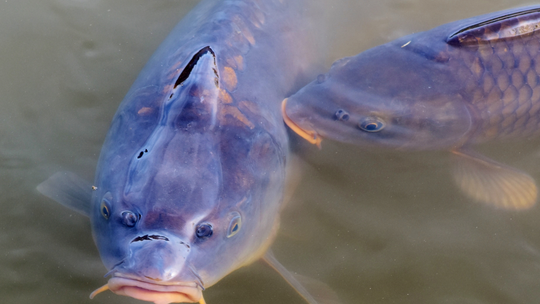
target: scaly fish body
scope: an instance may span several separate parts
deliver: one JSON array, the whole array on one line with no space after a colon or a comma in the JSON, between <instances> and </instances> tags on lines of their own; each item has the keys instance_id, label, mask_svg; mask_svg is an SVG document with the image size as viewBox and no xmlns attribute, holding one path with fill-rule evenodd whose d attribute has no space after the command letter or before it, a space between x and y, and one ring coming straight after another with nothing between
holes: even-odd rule
<instances>
[{"instance_id":1,"label":"scaly fish body","mask_svg":"<svg viewBox=\"0 0 540 304\"><path fill-rule=\"evenodd\" d=\"M234 270L262 257L273 240L278 226L284 186L288 149L287 137L279 108L280 100L298 88L298 83L307 83L304 73L315 59L310 35L307 4L302 1L203 1L177 26L149 61L119 107L102 149L91 197L82 198L58 185L75 178L68 174L56 175L38 187L41 192L91 217L93 235L103 261L111 276L108 285L96 291L92 296L108 288L117 293L160 304L174 302L203 302L201 292ZM86 195L90 189L89 185L76 191Z\"/></svg>"},{"instance_id":2,"label":"scaly fish body","mask_svg":"<svg viewBox=\"0 0 540 304\"><path fill-rule=\"evenodd\" d=\"M482 27L482 21L473 19L468 22L477 21L475 25L456 32L448 37L446 49L438 55L440 60L447 60L457 83L461 82L456 93L460 95L469 105L473 122L474 134L469 140L473 142L480 142L498 138L514 138L531 136L537 134L540 130L540 32L536 31L540 21L540 9L535 8L516 11L515 18L506 18L493 23L488 27ZM485 18L491 20L491 16Z\"/></svg>"},{"instance_id":3,"label":"scaly fish body","mask_svg":"<svg viewBox=\"0 0 540 304\"><path fill-rule=\"evenodd\" d=\"M533 179L524 173L465 150L469 144L500 138L522 137L536 135L540 129L540 51L540 7L531 7L485 15L447 24L428 31L407 36L334 63L329 72L302 89L283 103L283 112L288 125L309 141L319 144L322 137L362 145L372 144L402 149L450 149L468 163L456 170L456 179L463 191L476 199L499 207L521 209L531 207L536 202L537 190ZM474 167L476 172L464 172ZM497 167L506 169L497 171Z\"/></svg>"}]
</instances>

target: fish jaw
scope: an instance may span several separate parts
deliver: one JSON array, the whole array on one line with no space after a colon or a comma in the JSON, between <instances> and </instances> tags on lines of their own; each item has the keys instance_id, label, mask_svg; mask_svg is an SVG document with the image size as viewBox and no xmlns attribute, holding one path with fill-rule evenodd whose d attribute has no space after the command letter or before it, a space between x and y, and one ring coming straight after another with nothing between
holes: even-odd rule
<instances>
[{"instance_id":1,"label":"fish jaw","mask_svg":"<svg viewBox=\"0 0 540 304\"><path fill-rule=\"evenodd\" d=\"M314 144L321 148L321 143L322 139L314 128L301 127L294 122L288 115L286 111L287 102L287 98L282 101L281 111L282 109L282 115L283 119L287 126L297 134L309 142L309 143Z\"/></svg>"},{"instance_id":2,"label":"fish jaw","mask_svg":"<svg viewBox=\"0 0 540 304\"><path fill-rule=\"evenodd\" d=\"M156 304L183 303L194 303L199 302L202 298L202 289L194 282L189 283L177 282L173 284L161 284L153 282L140 280L120 275L122 274L116 274L108 282L108 288L113 292L119 295L127 296L144 301L154 302Z\"/></svg>"}]
</instances>

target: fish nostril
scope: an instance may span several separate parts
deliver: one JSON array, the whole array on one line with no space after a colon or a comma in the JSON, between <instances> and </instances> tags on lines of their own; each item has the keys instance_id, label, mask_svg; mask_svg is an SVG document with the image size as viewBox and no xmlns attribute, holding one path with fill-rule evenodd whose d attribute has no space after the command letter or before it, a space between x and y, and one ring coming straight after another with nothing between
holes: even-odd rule
<instances>
[{"instance_id":1,"label":"fish nostril","mask_svg":"<svg viewBox=\"0 0 540 304\"><path fill-rule=\"evenodd\" d=\"M340 109L336 111L334 115L334 118L341 121L348 121L350 116L348 112L342 109Z\"/></svg>"},{"instance_id":2,"label":"fish nostril","mask_svg":"<svg viewBox=\"0 0 540 304\"><path fill-rule=\"evenodd\" d=\"M140 218L140 215L137 215L130 211L125 211L121 213L122 219L122 223L127 226L129 227L133 227L137 223Z\"/></svg>"}]
</instances>

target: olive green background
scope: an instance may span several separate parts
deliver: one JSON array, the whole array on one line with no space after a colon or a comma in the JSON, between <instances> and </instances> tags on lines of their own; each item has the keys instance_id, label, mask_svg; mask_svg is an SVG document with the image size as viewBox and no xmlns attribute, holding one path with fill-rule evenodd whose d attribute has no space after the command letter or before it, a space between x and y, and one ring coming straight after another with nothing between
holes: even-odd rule
<instances>
[{"instance_id":1,"label":"olive green background","mask_svg":"<svg viewBox=\"0 0 540 304\"><path fill-rule=\"evenodd\" d=\"M88 220L38 194L34 187L56 171L71 170L91 181L101 145L115 110L145 62L172 28L197 2L187 0L3 0L0 5L0 302L5 303L143 303L106 292L89 301L89 293L106 282L105 273L92 239ZM273 247L276 256L289 270L324 282L337 292L343 303L424 303L489 304L537 303L540 296L540 207L519 213L497 210L470 201L458 192L450 177L450 154L444 151L410 153L359 148L323 141L323 150L299 141L294 147L301 159L296 168L304 174L292 200L282 214L281 230ZM531 3L522 1L496 0L370 0L323 1L331 21L321 20L328 30L326 68L335 60L414 32L425 30L447 22ZM204 293L207 303L304 303L279 276L262 263L256 263L230 275ZM540 139L507 143L491 143L477 149L493 158L524 170L540 181Z\"/></svg>"}]
</instances>

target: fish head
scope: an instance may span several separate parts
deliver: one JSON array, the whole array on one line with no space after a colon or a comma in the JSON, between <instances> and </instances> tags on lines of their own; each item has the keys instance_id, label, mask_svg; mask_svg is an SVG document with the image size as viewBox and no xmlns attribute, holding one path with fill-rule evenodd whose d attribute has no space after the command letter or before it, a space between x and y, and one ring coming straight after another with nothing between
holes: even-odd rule
<instances>
[{"instance_id":1,"label":"fish head","mask_svg":"<svg viewBox=\"0 0 540 304\"><path fill-rule=\"evenodd\" d=\"M245 217L253 216L251 209L244 206L250 204L247 200L236 202L231 206L225 199L221 200L207 192L210 187L204 187L199 191L194 191L183 198L176 193L166 192L171 188L160 179L166 176L161 172L161 177L154 178L154 183L147 191L153 194L142 198L140 193L133 195L114 195L108 191L102 196L99 209L92 215L94 236L103 261L111 275L108 284L109 289L115 293L157 303L184 302L199 302L202 291L233 270L241 266L237 261L245 260L246 252L251 253L257 249L257 243L249 239L250 235L245 226L257 226ZM156 187L165 192L154 192Z\"/></svg>"},{"instance_id":2,"label":"fish head","mask_svg":"<svg viewBox=\"0 0 540 304\"><path fill-rule=\"evenodd\" d=\"M355 56L341 59L335 62L327 74L320 75L312 82L284 101L283 114L288 125L313 142L325 138L360 145L373 145L407 149L434 149L452 146L464 139L471 129L471 116L468 108L462 97L454 90L456 84L444 70L445 64L414 52L406 51L394 45L383 45Z\"/></svg>"},{"instance_id":3,"label":"fish head","mask_svg":"<svg viewBox=\"0 0 540 304\"><path fill-rule=\"evenodd\" d=\"M268 150L272 145L267 137L261 138L260 144L254 145L249 153L243 154L236 148L245 144L244 140L224 142L216 147L215 140L205 133L171 140L165 152L153 157L154 148L143 161L153 161L153 166L141 166L132 174L108 175L95 192L91 218L94 238L105 266L110 270L109 289L115 293L157 303L182 302L198 302L204 289L212 285L232 271L257 259L266 251L275 234L279 205L281 201L283 178L279 163L275 161L279 154ZM227 151L239 153L238 158ZM274 168L266 167L262 170L271 161Z\"/></svg>"},{"instance_id":4,"label":"fish head","mask_svg":"<svg viewBox=\"0 0 540 304\"><path fill-rule=\"evenodd\" d=\"M212 285L232 271L261 257L274 238L284 184L286 147L271 134L260 128L251 128L219 119L219 112L223 106L219 99L219 83L216 79L217 68L212 49L203 50L193 57L188 75L180 74L181 84L169 87L173 92L162 93L162 89L155 86L141 86L128 96L129 102L124 102L114 119L103 149L97 171L91 213L93 235L103 261L111 276L106 286L115 293L157 303L184 302L198 302L204 289ZM152 118L147 113L161 113Z\"/></svg>"}]
</instances>

